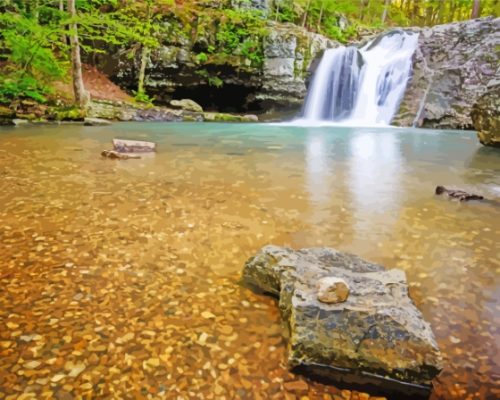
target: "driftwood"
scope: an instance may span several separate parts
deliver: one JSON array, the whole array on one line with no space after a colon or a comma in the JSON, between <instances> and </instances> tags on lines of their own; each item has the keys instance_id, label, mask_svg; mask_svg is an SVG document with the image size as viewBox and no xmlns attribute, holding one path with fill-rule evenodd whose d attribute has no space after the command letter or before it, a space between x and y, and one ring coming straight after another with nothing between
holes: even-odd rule
<instances>
[{"instance_id":1,"label":"driftwood","mask_svg":"<svg viewBox=\"0 0 500 400\"><path fill-rule=\"evenodd\" d=\"M479 200L483 200L484 198L483 196L474 194L468 193L464 191L460 190L447 189L443 186L437 186L435 190L435 194L439 195L444 194L450 197L450 198L457 199L460 201Z\"/></svg>"},{"instance_id":2,"label":"driftwood","mask_svg":"<svg viewBox=\"0 0 500 400\"><path fill-rule=\"evenodd\" d=\"M133 140L117 139L113 139L113 144L115 152L124 153L148 153L156 151L156 143L144 141Z\"/></svg>"},{"instance_id":3,"label":"driftwood","mask_svg":"<svg viewBox=\"0 0 500 400\"><path fill-rule=\"evenodd\" d=\"M122 160L131 159L138 159L142 158L139 155L122 153L112 150L105 150L101 152L101 156L106 157L112 159L118 159Z\"/></svg>"}]
</instances>

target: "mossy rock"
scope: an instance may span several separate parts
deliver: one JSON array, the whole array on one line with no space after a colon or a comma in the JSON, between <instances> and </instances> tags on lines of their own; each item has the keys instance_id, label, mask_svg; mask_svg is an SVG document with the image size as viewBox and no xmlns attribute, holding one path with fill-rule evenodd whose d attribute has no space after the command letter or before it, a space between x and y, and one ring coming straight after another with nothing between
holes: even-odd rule
<instances>
[{"instance_id":1,"label":"mossy rock","mask_svg":"<svg viewBox=\"0 0 500 400\"><path fill-rule=\"evenodd\" d=\"M73 108L53 109L49 111L49 115L50 119L53 119L59 121L83 121L86 115L85 110L79 108L71 107Z\"/></svg>"},{"instance_id":2,"label":"mossy rock","mask_svg":"<svg viewBox=\"0 0 500 400\"><path fill-rule=\"evenodd\" d=\"M10 107L0 106L0 119L4 119L13 118L15 117L15 111L9 108Z\"/></svg>"}]
</instances>

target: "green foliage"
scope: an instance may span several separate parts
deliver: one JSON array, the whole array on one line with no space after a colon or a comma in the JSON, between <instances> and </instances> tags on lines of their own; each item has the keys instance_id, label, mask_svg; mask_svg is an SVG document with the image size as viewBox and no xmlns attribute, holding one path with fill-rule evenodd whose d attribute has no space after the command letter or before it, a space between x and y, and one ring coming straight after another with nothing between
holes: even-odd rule
<instances>
[{"instance_id":1,"label":"green foliage","mask_svg":"<svg viewBox=\"0 0 500 400\"><path fill-rule=\"evenodd\" d=\"M196 74L206 79L209 86L212 86L218 88L222 87L224 83L222 79L215 75L211 75L206 69L202 69L197 71L196 70Z\"/></svg>"},{"instance_id":2,"label":"green foliage","mask_svg":"<svg viewBox=\"0 0 500 400\"><path fill-rule=\"evenodd\" d=\"M256 67L260 67L263 61L263 46L262 42L263 38L268 32L265 19L262 12L252 9L228 9L224 10L219 17L219 22L216 34L216 49L220 52L227 55L239 55L244 57L249 60L252 66Z\"/></svg>"},{"instance_id":3,"label":"green foliage","mask_svg":"<svg viewBox=\"0 0 500 400\"><path fill-rule=\"evenodd\" d=\"M196 55L196 61L198 64L202 64L207 62L208 61L208 57L206 53L202 52Z\"/></svg>"},{"instance_id":4,"label":"green foliage","mask_svg":"<svg viewBox=\"0 0 500 400\"><path fill-rule=\"evenodd\" d=\"M211 62L221 64L228 63L239 68L261 69L264 60L263 45L271 21L294 23L342 42L352 41L367 31L377 31L389 26L429 25L467 19L471 16L474 0L273 0L268 15L253 8L248 0L76 0L78 16L70 18L67 12L59 9L59 0L0 0L0 101L7 102L16 98L30 98L41 102L47 99L52 83L67 76L69 47L65 38L70 32L68 26L76 23L83 53L115 51L126 51L132 61L140 59L140 67L137 101L150 103L152 99L144 92L143 85L149 53L163 45L183 46L187 43L194 43L195 53L194 60L199 66ZM499 15L498 0L481 0L480 16ZM220 77L203 69L199 73L215 88L224 84Z\"/></svg>"},{"instance_id":5,"label":"green foliage","mask_svg":"<svg viewBox=\"0 0 500 400\"><path fill-rule=\"evenodd\" d=\"M16 99L29 98L41 103L46 102L46 95L52 93L49 87L41 84L38 80L31 76L19 74L20 73L13 73L9 75L0 74L0 103L5 104L9 104L12 100Z\"/></svg>"},{"instance_id":6,"label":"green foliage","mask_svg":"<svg viewBox=\"0 0 500 400\"><path fill-rule=\"evenodd\" d=\"M35 13L33 8L22 9L17 7L18 14L8 10L0 15L0 56L6 64L0 71L0 101L5 102L18 98L27 97L41 102L45 102L45 96L50 93L49 83L55 80L64 78L67 70L66 58L60 54L65 48L63 44L58 42L62 31L57 21L44 25L39 23L39 12Z\"/></svg>"},{"instance_id":7,"label":"green foliage","mask_svg":"<svg viewBox=\"0 0 500 400\"><path fill-rule=\"evenodd\" d=\"M140 103L151 105L153 104L153 98L149 97L145 92L141 91L137 92L133 91L134 96L134 100Z\"/></svg>"}]
</instances>

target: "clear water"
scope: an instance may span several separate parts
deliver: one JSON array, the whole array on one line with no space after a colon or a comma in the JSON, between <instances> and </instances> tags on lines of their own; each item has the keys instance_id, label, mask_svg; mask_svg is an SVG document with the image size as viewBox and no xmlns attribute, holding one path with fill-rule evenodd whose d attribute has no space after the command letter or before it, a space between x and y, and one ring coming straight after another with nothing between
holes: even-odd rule
<instances>
[{"instance_id":1,"label":"clear water","mask_svg":"<svg viewBox=\"0 0 500 400\"><path fill-rule=\"evenodd\" d=\"M500 152L480 146L473 132L323 126L311 128L260 124L126 123L108 127L54 126L0 128L0 398L30 391L36 398L93 395L102 398L284 398L284 393L317 399L339 394L339 390L291 374L286 367L285 347L276 302L238 285L244 261L267 243L295 247L330 246L407 272L412 298L432 326L445 358L445 369L436 381L432 399L490 399L498 395L499 361L499 276L500 208L497 203L459 203L434 196L435 185L460 188L500 202ZM117 161L100 158L100 151L110 148L113 137L158 141L158 154L138 160ZM304 380L307 389L295 389L286 382ZM73 372L83 365L85 369L75 377Z\"/></svg>"}]
</instances>

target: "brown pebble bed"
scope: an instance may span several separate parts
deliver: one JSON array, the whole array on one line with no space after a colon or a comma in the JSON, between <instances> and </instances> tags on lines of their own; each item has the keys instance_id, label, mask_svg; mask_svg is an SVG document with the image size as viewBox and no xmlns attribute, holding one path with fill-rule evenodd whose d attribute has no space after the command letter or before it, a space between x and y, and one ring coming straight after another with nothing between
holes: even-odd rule
<instances>
[{"instance_id":1,"label":"brown pebble bed","mask_svg":"<svg viewBox=\"0 0 500 400\"><path fill-rule=\"evenodd\" d=\"M288 371L286 364L286 341L276 301L241 286L239 280L244 261L267 243L296 247L331 246L407 272L414 300L432 325L445 358L445 368L430 399L492 399L499 395L498 320L499 274L498 252L500 210L483 206L472 209L421 194L421 186L394 194L390 213L380 214L350 192L347 165L340 164L336 180L315 181L310 176L301 138L255 140L248 146L236 136L209 135L199 140L185 133L185 126L175 125L160 139L157 126L126 124L98 128L74 126L0 129L0 399L324 399L383 399L349 389L323 385ZM139 160L102 160L100 151L109 148L111 138L121 134L139 139L159 141L159 153ZM335 196L323 198L326 183L334 185ZM402 181L415 179L408 172L400 172ZM201 125L188 125L195 132Z\"/></svg>"}]
</instances>

